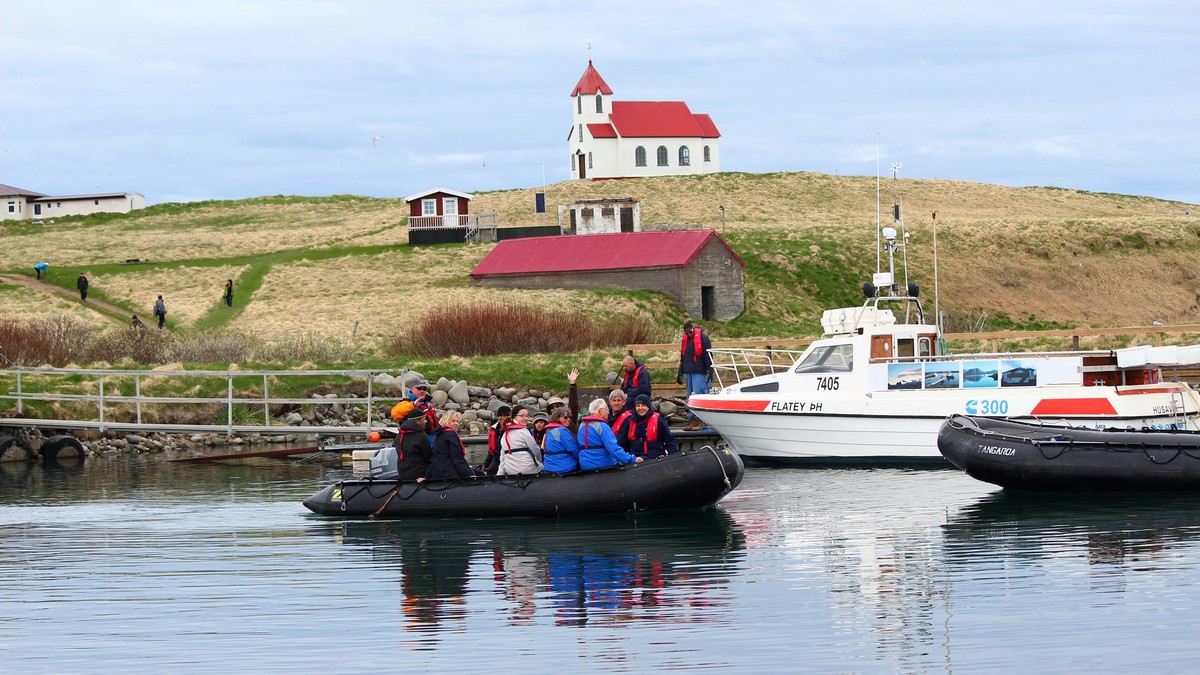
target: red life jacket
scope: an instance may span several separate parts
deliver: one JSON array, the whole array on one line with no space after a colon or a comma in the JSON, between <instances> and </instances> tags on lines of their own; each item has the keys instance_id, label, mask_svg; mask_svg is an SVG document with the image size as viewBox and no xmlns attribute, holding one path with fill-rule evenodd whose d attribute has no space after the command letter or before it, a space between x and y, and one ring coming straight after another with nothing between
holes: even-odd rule
<instances>
[{"instance_id":1,"label":"red life jacket","mask_svg":"<svg viewBox=\"0 0 1200 675\"><path fill-rule=\"evenodd\" d=\"M606 425L608 424L606 419L591 415L581 418L580 423L584 431L583 443L581 449L590 448L588 437L590 429L590 422L599 422ZM595 446L599 448L603 446Z\"/></svg>"},{"instance_id":2,"label":"red life jacket","mask_svg":"<svg viewBox=\"0 0 1200 675\"><path fill-rule=\"evenodd\" d=\"M691 335L693 339L693 361L699 362L702 351L701 335L702 331L697 328L693 328ZM682 338L681 347L681 358L686 355L689 334L685 333Z\"/></svg>"},{"instance_id":3,"label":"red life jacket","mask_svg":"<svg viewBox=\"0 0 1200 675\"><path fill-rule=\"evenodd\" d=\"M648 443L653 442L658 440L658 432L659 414L655 412L647 416L646 425L646 436L643 442L643 455L648 454ZM638 422L635 418L630 424L627 436L629 441L635 441L635 433Z\"/></svg>"},{"instance_id":4,"label":"red life jacket","mask_svg":"<svg viewBox=\"0 0 1200 675\"><path fill-rule=\"evenodd\" d=\"M626 372L623 384L623 388L626 389L639 386L640 376L645 367L643 364L631 372Z\"/></svg>"},{"instance_id":5,"label":"red life jacket","mask_svg":"<svg viewBox=\"0 0 1200 675\"><path fill-rule=\"evenodd\" d=\"M511 454L515 451L522 452L526 452L533 456L531 449L527 448L513 448L508 438L509 432L518 429L528 429L523 425L514 423L506 426L504 433L504 441L507 446L506 454Z\"/></svg>"},{"instance_id":6,"label":"red life jacket","mask_svg":"<svg viewBox=\"0 0 1200 675\"><path fill-rule=\"evenodd\" d=\"M397 451L399 461L403 461L404 457L404 452L402 444L405 434L410 433L414 433L410 430L405 430L401 426L397 428L398 435L395 443L395 447Z\"/></svg>"},{"instance_id":7,"label":"red life jacket","mask_svg":"<svg viewBox=\"0 0 1200 675\"><path fill-rule=\"evenodd\" d=\"M543 436L540 445L544 452L545 448L545 440L549 433L551 429L556 427L561 428L567 428L563 425L556 422L552 423L549 423L545 426Z\"/></svg>"},{"instance_id":8,"label":"red life jacket","mask_svg":"<svg viewBox=\"0 0 1200 675\"><path fill-rule=\"evenodd\" d=\"M611 426L614 432L618 431L625 420L632 416L632 410L625 410L619 414L613 421Z\"/></svg>"}]
</instances>

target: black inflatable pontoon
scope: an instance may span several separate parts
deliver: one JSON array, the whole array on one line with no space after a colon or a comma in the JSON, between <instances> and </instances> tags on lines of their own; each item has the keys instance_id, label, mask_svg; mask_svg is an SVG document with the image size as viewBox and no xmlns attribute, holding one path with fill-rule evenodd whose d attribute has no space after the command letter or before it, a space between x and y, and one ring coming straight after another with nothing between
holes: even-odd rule
<instances>
[{"instance_id":1,"label":"black inflatable pontoon","mask_svg":"<svg viewBox=\"0 0 1200 675\"><path fill-rule=\"evenodd\" d=\"M1008 488L1036 490L1200 490L1200 432L1183 430L1119 429L1093 429L1021 422L992 418L956 415L947 419L940 428L937 440L939 450L945 458L974 478Z\"/></svg>"},{"instance_id":2,"label":"black inflatable pontoon","mask_svg":"<svg viewBox=\"0 0 1200 675\"><path fill-rule=\"evenodd\" d=\"M517 477L513 476L417 483L375 478L345 480L332 484L303 502L313 512L324 516L365 517L469 516L474 517L517 516L553 517L701 507L715 503L739 485L745 472L741 459L727 448L706 447L674 453L635 464L563 475Z\"/></svg>"}]
</instances>

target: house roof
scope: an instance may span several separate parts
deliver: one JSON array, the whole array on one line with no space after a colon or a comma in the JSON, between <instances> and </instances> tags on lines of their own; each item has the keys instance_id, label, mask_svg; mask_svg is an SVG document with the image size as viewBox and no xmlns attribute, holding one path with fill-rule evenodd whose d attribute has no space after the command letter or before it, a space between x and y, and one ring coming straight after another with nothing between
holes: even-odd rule
<instances>
[{"instance_id":1,"label":"house roof","mask_svg":"<svg viewBox=\"0 0 1200 675\"><path fill-rule=\"evenodd\" d=\"M614 101L610 119L620 137L692 137L719 138L720 134L709 116L693 114L685 102L644 102Z\"/></svg>"},{"instance_id":2,"label":"house roof","mask_svg":"<svg viewBox=\"0 0 1200 675\"><path fill-rule=\"evenodd\" d=\"M45 197L46 195L32 191L4 184L0 184L0 196L15 196L38 197Z\"/></svg>"},{"instance_id":3,"label":"house roof","mask_svg":"<svg viewBox=\"0 0 1200 675\"><path fill-rule=\"evenodd\" d=\"M111 193L99 193L72 195L50 196L43 195L31 201L49 202L52 201L65 201L95 199L124 198L131 195L145 196L139 193L133 192L113 192Z\"/></svg>"},{"instance_id":4,"label":"house roof","mask_svg":"<svg viewBox=\"0 0 1200 675\"><path fill-rule=\"evenodd\" d=\"M501 241L470 273L470 277L609 270L656 267L681 267L689 264L711 238L716 238L744 268L744 262L714 230L683 230L540 237Z\"/></svg>"},{"instance_id":5,"label":"house roof","mask_svg":"<svg viewBox=\"0 0 1200 675\"><path fill-rule=\"evenodd\" d=\"M593 138L617 138L617 133L611 124L592 124L590 123L586 125Z\"/></svg>"},{"instance_id":6,"label":"house roof","mask_svg":"<svg viewBox=\"0 0 1200 675\"><path fill-rule=\"evenodd\" d=\"M613 91L594 68L590 59L588 65L580 79L570 95L573 97L583 94L594 94L598 92L607 95L612 95Z\"/></svg>"},{"instance_id":7,"label":"house roof","mask_svg":"<svg viewBox=\"0 0 1200 675\"><path fill-rule=\"evenodd\" d=\"M469 200L473 199L473 195L468 193L453 190L442 187L436 187L404 198L406 202L412 202L432 194L439 193L443 193L463 198Z\"/></svg>"}]
</instances>

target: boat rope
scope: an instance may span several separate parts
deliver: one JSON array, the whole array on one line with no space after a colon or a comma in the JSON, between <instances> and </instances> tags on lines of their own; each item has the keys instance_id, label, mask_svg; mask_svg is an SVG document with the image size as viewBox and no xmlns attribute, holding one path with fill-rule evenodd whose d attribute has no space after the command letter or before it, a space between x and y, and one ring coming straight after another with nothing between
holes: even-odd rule
<instances>
[{"instance_id":1,"label":"boat rope","mask_svg":"<svg viewBox=\"0 0 1200 675\"><path fill-rule=\"evenodd\" d=\"M380 508L370 515L369 518L373 520L383 513L392 500L394 498L398 495L399 485L391 491L391 493Z\"/></svg>"},{"instance_id":2,"label":"boat rope","mask_svg":"<svg viewBox=\"0 0 1200 675\"><path fill-rule=\"evenodd\" d=\"M706 445L701 449L708 449L715 457L722 472L724 479L724 483L727 489L728 490L732 490L732 486L731 481L725 469L724 464L720 456L712 445Z\"/></svg>"}]
</instances>

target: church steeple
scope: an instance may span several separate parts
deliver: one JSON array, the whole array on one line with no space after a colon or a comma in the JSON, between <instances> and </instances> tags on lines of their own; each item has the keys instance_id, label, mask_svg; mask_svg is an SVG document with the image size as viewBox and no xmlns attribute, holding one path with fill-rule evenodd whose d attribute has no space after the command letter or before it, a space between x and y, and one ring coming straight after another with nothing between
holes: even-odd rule
<instances>
[{"instance_id":1,"label":"church steeple","mask_svg":"<svg viewBox=\"0 0 1200 675\"><path fill-rule=\"evenodd\" d=\"M595 69L590 58L588 65L576 86L571 93L572 97L583 95L589 95L599 93L607 95L611 95L614 93Z\"/></svg>"}]
</instances>

